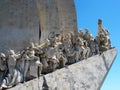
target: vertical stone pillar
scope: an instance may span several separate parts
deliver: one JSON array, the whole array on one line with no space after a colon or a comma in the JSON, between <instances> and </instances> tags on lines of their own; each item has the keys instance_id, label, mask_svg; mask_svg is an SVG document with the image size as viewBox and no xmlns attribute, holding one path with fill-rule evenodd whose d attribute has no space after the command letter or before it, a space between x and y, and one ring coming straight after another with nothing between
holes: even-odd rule
<instances>
[{"instance_id":1,"label":"vertical stone pillar","mask_svg":"<svg viewBox=\"0 0 120 90\"><path fill-rule=\"evenodd\" d=\"M60 25L60 29L64 31L62 32L72 32L77 31L77 26L76 13L75 9L74 0L57 0L57 3L59 16L60 20L59 18L60 22L59 20Z\"/></svg>"},{"instance_id":2,"label":"vertical stone pillar","mask_svg":"<svg viewBox=\"0 0 120 90\"><path fill-rule=\"evenodd\" d=\"M56 2L57 3L56 1L58 0L38 0L38 7L40 19L41 34L41 41L43 41L47 39L49 33L55 31L56 32L60 30L59 23L59 17L58 13L59 15L58 10Z\"/></svg>"},{"instance_id":3,"label":"vertical stone pillar","mask_svg":"<svg viewBox=\"0 0 120 90\"><path fill-rule=\"evenodd\" d=\"M76 18L76 14L75 9L74 0L38 0L38 7L40 19L41 35L41 42L47 39L49 33L55 31L56 33L60 33L61 31L66 32L77 31Z\"/></svg>"}]
</instances>

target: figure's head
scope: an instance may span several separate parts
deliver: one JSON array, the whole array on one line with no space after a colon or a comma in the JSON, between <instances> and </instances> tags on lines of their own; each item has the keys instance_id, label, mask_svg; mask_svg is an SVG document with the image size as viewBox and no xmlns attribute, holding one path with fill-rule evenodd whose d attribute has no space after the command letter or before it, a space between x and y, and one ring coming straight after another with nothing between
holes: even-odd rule
<instances>
[{"instance_id":1,"label":"figure's head","mask_svg":"<svg viewBox=\"0 0 120 90\"><path fill-rule=\"evenodd\" d=\"M98 19L98 25L102 25L102 19Z\"/></svg>"},{"instance_id":2,"label":"figure's head","mask_svg":"<svg viewBox=\"0 0 120 90\"><path fill-rule=\"evenodd\" d=\"M64 35L64 39L69 39L70 37L68 33Z\"/></svg>"},{"instance_id":3,"label":"figure's head","mask_svg":"<svg viewBox=\"0 0 120 90\"><path fill-rule=\"evenodd\" d=\"M85 33L89 33L89 31L86 27L85 32Z\"/></svg>"},{"instance_id":4,"label":"figure's head","mask_svg":"<svg viewBox=\"0 0 120 90\"><path fill-rule=\"evenodd\" d=\"M78 31L82 33L83 32L81 29Z\"/></svg>"},{"instance_id":5,"label":"figure's head","mask_svg":"<svg viewBox=\"0 0 120 90\"><path fill-rule=\"evenodd\" d=\"M22 58L26 58L24 59L28 58L27 54L23 54Z\"/></svg>"},{"instance_id":6,"label":"figure's head","mask_svg":"<svg viewBox=\"0 0 120 90\"><path fill-rule=\"evenodd\" d=\"M50 32L48 36L48 40L49 39L55 38L55 32Z\"/></svg>"},{"instance_id":7,"label":"figure's head","mask_svg":"<svg viewBox=\"0 0 120 90\"><path fill-rule=\"evenodd\" d=\"M5 58L5 54L4 53L0 53L0 57Z\"/></svg>"},{"instance_id":8,"label":"figure's head","mask_svg":"<svg viewBox=\"0 0 120 90\"><path fill-rule=\"evenodd\" d=\"M9 53L10 55L14 55L15 54L14 50L10 50Z\"/></svg>"},{"instance_id":9,"label":"figure's head","mask_svg":"<svg viewBox=\"0 0 120 90\"><path fill-rule=\"evenodd\" d=\"M33 49L35 47L33 42L31 42L29 46L30 49Z\"/></svg>"},{"instance_id":10,"label":"figure's head","mask_svg":"<svg viewBox=\"0 0 120 90\"><path fill-rule=\"evenodd\" d=\"M105 35L110 35L109 31L106 29L105 30Z\"/></svg>"},{"instance_id":11,"label":"figure's head","mask_svg":"<svg viewBox=\"0 0 120 90\"><path fill-rule=\"evenodd\" d=\"M39 47L39 44L37 43L34 44L35 47Z\"/></svg>"}]
</instances>

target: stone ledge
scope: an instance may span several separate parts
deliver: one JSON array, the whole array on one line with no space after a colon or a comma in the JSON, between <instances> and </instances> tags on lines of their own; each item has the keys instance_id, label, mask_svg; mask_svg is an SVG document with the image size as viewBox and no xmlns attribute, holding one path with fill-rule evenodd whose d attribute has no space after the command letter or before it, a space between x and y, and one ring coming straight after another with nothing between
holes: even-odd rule
<instances>
[{"instance_id":1,"label":"stone ledge","mask_svg":"<svg viewBox=\"0 0 120 90\"><path fill-rule=\"evenodd\" d=\"M114 48L112 49L102 53L101 55L96 55L85 60L83 60L74 64L64 67L66 68L59 69L53 72L48 74L35 79L27 82L23 84L20 84L12 88L8 89L9 90L99 90L103 82L105 77L111 66L117 54L117 52L116 48ZM107 64L107 69L106 67ZM104 59L103 57L104 55Z\"/></svg>"}]
</instances>

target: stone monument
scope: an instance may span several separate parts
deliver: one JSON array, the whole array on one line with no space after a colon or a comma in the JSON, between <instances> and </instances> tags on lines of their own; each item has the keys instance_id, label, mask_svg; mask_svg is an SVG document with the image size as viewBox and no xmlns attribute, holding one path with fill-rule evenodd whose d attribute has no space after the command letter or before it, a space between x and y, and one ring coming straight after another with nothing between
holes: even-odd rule
<instances>
[{"instance_id":1,"label":"stone monument","mask_svg":"<svg viewBox=\"0 0 120 90\"><path fill-rule=\"evenodd\" d=\"M117 50L112 47L109 35L110 34L108 30L103 28L101 19L98 20L98 35L94 38L87 28L84 33L82 30L78 31L77 29L75 8L74 4L74 0L14 0L16 1L10 0L0 1L0 10L1 8L0 17L0 37L1 35L0 42L1 40L0 47L0 90L4 89L13 90L30 90L28 89L35 90L99 90L105 77L107 74L117 54Z\"/></svg>"}]
</instances>

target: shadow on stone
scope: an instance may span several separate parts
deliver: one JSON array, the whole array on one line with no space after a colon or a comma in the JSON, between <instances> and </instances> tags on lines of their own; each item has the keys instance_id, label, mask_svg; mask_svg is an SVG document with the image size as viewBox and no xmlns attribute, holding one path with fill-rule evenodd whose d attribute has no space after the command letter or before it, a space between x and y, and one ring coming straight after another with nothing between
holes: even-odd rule
<instances>
[{"instance_id":1,"label":"shadow on stone","mask_svg":"<svg viewBox=\"0 0 120 90\"><path fill-rule=\"evenodd\" d=\"M43 76L43 81L42 90L49 90L49 86L47 84L45 76Z\"/></svg>"}]
</instances>

